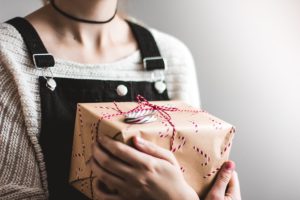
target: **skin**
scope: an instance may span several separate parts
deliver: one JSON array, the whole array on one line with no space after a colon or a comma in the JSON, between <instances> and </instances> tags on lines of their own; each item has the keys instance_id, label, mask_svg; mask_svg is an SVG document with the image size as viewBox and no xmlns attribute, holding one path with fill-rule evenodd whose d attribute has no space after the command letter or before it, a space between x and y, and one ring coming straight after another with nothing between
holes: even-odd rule
<instances>
[{"instance_id":1,"label":"skin","mask_svg":"<svg viewBox=\"0 0 300 200\"><path fill-rule=\"evenodd\" d=\"M235 170L235 166L234 162L230 161L229 161L225 163L224 164L221 169L217 176L217 178L213 186L208 194L205 199L206 200L241 200L241 195L239 181L237 172Z\"/></svg>"},{"instance_id":2,"label":"skin","mask_svg":"<svg viewBox=\"0 0 300 200\"><path fill-rule=\"evenodd\" d=\"M141 138L137 137L133 137L134 149L120 142L111 139L102 135L97 143L93 144L93 158L91 161L91 166L100 183L104 183L113 193L107 192L96 185L94 189L98 195L108 200L138 200L142 199L149 200L161 199L168 200L198 200L199 198L195 192L186 182L174 155L171 152ZM220 171L212 188L209 192L205 200L241 200L239 184L237 174L234 170L235 166L231 160L225 163Z\"/></svg>"},{"instance_id":3,"label":"skin","mask_svg":"<svg viewBox=\"0 0 300 200\"><path fill-rule=\"evenodd\" d=\"M54 10L51 5L47 4L47 5L25 17L35 28L39 34L48 51L58 58L86 64L94 64L114 62L115 61L130 55L138 49L138 45L129 26L119 14L109 23L105 24L91 24L81 23L69 19L63 16ZM106 20L114 14L116 8L117 0L89 0L88 2L80 0L55 0L55 4L65 11L72 15L86 19L97 20Z\"/></svg>"},{"instance_id":4,"label":"skin","mask_svg":"<svg viewBox=\"0 0 300 200\"><path fill-rule=\"evenodd\" d=\"M107 185L110 188L117 191L117 194L108 194L100 190L96 187L95 189L99 195L104 197L104 199L119 200L132 200L139 199L152 200L156 199L173 200L189 200L198 199L197 195L193 189L185 182L183 175L175 158L171 152L146 141L136 138L134 139L134 143L137 149L132 148L119 142L113 140L107 137L101 137L99 140L99 144L94 144L93 151L94 158L91 163L93 172L98 176L100 181Z\"/></svg>"},{"instance_id":5,"label":"skin","mask_svg":"<svg viewBox=\"0 0 300 200\"><path fill-rule=\"evenodd\" d=\"M151 200L161 199L168 200L200 200L195 192L186 182L181 171L178 163L174 155L169 151L143 139L138 137L133 138L134 148L112 139L106 136L101 136L98 143L93 144L93 158L91 161L91 166L93 171L98 178L99 182L106 185L113 193L105 191L103 187L96 185L94 189L99 197L109 200L136 200L140 199ZM240 200L241 198L239 183L237 174L234 170L236 165L231 161L227 161L222 167L211 190L204 200Z\"/></svg>"},{"instance_id":6,"label":"skin","mask_svg":"<svg viewBox=\"0 0 300 200\"><path fill-rule=\"evenodd\" d=\"M107 200L138 200L142 199L149 200L155 199L174 200L198 200L197 194L185 181L174 156L170 151L163 149L156 145L134 137L134 148L105 137L99 140L93 147L93 158L91 162L92 168L96 174L100 183L104 183L113 193L104 190L98 187L93 190ZM128 25L121 16L117 15L110 23L94 25L76 22L64 17L55 11L50 5L47 5L25 17L35 28L39 34L48 51L58 58L75 62L92 64L113 62L129 55L136 51L138 47L137 43ZM97 20L105 20L111 17L115 11L117 0L91 0L87 1L77 0L55 0L56 5L69 14L86 19ZM233 165L229 160L222 168L219 173L215 183L205 200L241 200L238 178Z\"/></svg>"}]
</instances>

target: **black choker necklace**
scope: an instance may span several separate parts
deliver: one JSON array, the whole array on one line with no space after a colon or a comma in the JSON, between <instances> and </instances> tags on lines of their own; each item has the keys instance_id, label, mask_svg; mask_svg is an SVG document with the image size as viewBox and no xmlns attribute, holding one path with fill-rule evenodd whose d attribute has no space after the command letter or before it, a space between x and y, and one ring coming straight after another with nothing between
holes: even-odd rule
<instances>
[{"instance_id":1,"label":"black choker necklace","mask_svg":"<svg viewBox=\"0 0 300 200\"><path fill-rule=\"evenodd\" d=\"M95 24L104 24L109 22L113 20L117 13L117 9L118 5L116 8L115 12L113 16L107 20L103 21L97 21L84 19L78 18L69 14L65 12L59 8L58 8L54 2L54 0L50 0L50 3L55 10L64 16L73 20L86 23Z\"/></svg>"}]
</instances>

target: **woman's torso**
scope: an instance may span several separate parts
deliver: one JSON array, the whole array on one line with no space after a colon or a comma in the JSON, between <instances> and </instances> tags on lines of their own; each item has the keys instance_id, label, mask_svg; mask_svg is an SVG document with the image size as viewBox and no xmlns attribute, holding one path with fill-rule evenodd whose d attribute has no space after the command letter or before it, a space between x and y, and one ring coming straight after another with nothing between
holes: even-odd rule
<instances>
[{"instance_id":1,"label":"woman's torso","mask_svg":"<svg viewBox=\"0 0 300 200\"><path fill-rule=\"evenodd\" d=\"M5 66L7 71L20 80L15 83L23 95L21 98L21 102L23 102L23 109L25 122L30 129L28 129L37 136L41 127L41 111L39 83L38 77L41 76L41 72L33 68L32 67L21 38L12 28L4 24L2 28L17 36L16 37L10 38L11 34L1 34L2 44L9 47L2 50L1 57L7 53L6 59L1 65ZM73 79L102 80L129 81L151 81L151 72L144 71L142 65L140 52L136 51L131 55L114 62L106 64L92 65L88 65L60 59L56 59L56 64L52 71L55 77ZM159 46L162 52L169 62L167 63L171 69L166 72L166 80L168 88L168 93L171 98L185 99L188 95L189 91L184 85L188 83L186 71L186 60L186 50L174 39L153 30L158 38L162 36L170 42L169 45L164 39L158 39ZM14 40L15 44L19 44L21 48L19 49L11 46L5 41L7 38ZM169 51L170 46L175 45L177 50L173 52ZM9 60L13 60L12 66L7 65ZM45 72L45 76L50 76L49 72ZM98 97L95 97L94 100L102 100ZM17 71L15 67L19 67ZM30 139L34 139L33 135ZM41 160L37 162L42 162Z\"/></svg>"}]
</instances>

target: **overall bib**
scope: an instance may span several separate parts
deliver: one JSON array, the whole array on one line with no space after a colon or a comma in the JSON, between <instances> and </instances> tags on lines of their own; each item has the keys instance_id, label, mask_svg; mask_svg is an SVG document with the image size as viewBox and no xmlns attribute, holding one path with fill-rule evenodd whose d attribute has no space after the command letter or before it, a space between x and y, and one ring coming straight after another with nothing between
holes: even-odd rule
<instances>
[{"instance_id":1,"label":"overall bib","mask_svg":"<svg viewBox=\"0 0 300 200\"><path fill-rule=\"evenodd\" d=\"M57 200L64 199L80 200L88 198L68 184L70 165L77 102L112 102L135 101L135 97L139 94L143 96L148 100L169 100L168 94L166 89L158 90L155 84L158 82L139 81L137 82L131 81L97 80L71 79L70 78L48 77L40 76L39 80L41 103L41 129L39 141L43 150L47 173L49 194L49 198ZM18 17L7 22L15 27L22 36L24 40L35 67L49 69L55 65L55 60L52 55L48 53L35 29L28 21L23 18ZM165 63L160 53L156 43L151 33L145 28L130 21L127 21L138 43L143 61L144 69L153 71L153 74L160 72L166 68ZM128 89L126 94L119 94L116 90L120 85L124 86ZM57 85L54 89L48 81L52 78Z\"/></svg>"}]
</instances>

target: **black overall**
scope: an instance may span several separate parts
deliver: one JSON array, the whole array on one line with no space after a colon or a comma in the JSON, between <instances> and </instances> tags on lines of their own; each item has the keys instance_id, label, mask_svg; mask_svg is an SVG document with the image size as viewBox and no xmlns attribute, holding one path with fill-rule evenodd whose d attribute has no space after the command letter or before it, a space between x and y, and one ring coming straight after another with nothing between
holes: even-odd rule
<instances>
[{"instance_id":1,"label":"black overall","mask_svg":"<svg viewBox=\"0 0 300 200\"><path fill-rule=\"evenodd\" d=\"M96 102L129 101L135 101L135 97L140 94L149 100L169 100L167 90L160 94L154 87L154 82L148 82L144 81L138 82L131 81L99 80L90 80L63 78L53 77L57 84L56 90L52 91L46 87L46 80L42 75L39 79L42 115L40 139L39 139L44 155L46 166L49 189L49 198L57 200L64 199L80 200L88 198L68 184L73 136L76 110L76 106L78 102ZM42 68L52 67L56 64L53 56L48 53L34 28L28 21L23 18L15 18L7 22L15 27L23 37L35 67ZM144 63L145 70L164 70L165 64L160 57L160 53L153 37L149 31L143 27L132 22L127 21L138 43ZM117 86L121 84L125 85L128 89L128 93L124 96L119 96L116 91Z\"/></svg>"}]
</instances>

